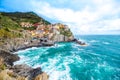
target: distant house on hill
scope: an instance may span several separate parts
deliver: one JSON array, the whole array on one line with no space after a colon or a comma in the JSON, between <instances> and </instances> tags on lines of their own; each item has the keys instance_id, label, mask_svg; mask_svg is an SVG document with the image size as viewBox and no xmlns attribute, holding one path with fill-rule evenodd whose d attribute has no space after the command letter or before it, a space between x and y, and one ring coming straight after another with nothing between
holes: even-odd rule
<instances>
[{"instance_id":1,"label":"distant house on hill","mask_svg":"<svg viewBox=\"0 0 120 80\"><path fill-rule=\"evenodd\" d=\"M41 25L37 25L37 29L35 30L44 30L44 26L45 27L42 23Z\"/></svg>"}]
</instances>

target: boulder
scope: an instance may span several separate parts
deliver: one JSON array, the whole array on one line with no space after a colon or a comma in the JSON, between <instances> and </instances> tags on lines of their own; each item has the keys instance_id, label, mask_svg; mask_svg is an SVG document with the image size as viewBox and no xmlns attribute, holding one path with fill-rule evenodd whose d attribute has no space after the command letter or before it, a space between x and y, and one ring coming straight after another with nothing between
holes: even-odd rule
<instances>
[{"instance_id":1,"label":"boulder","mask_svg":"<svg viewBox=\"0 0 120 80\"><path fill-rule=\"evenodd\" d=\"M32 80L37 76L43 73L40 67L33 69L29 72L29 80Z\"/></svg>"},{"instance_id":2,"label":"boulder","mask_svg":"<svg viewBox=\"0 0 120 80\"><path fill-rule=\"evenodd\" d=\"M29 80L33 80L33 79L37 77L35 76L41 75L43 73L40 67L34 69L25 64L20 64L22 65L17 65L13 66L13 72L20 76L25 77L29 78L27 79Z\"/></svg>"},{"instance_id":3,"label":"boulder","mask_svg":"<svg viewBox=\"0 0 120 80\"><path fill-rule=\"evenodd\" d=\"M13 66L13 72L14 72L19 75L22 76L26 77L29 76L29 72L33 69L32 68L25 64L19 64L21 65L17 65Z\"/></svg>"}]
</instances>

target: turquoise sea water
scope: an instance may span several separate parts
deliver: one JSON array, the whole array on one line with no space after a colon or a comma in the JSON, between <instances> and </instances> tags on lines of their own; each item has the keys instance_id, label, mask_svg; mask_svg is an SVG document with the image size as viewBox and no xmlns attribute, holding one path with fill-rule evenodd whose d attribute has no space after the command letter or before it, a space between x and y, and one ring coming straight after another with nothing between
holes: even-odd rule
<instances>
[{"instance_id":1,"label":"turquoise sea water","mask_svg":"<svg viewBox=\"0 0 120 80\"><path fill-rule=\"evenodd\" d=\"M23 50L17 52L18 54L21 58L22 59L14 64L18 64L25 63L33 67L37 67L39 66L41 67L43 71L47 72L48 75L49 73L49 80L120 80L120 36L104 36L101 35L97 36L75 36L89 45L87 46L81 46L75 43L70 42L68 43L58 43L54 46L50 47L42 47L36 48L34 47L29 49Z\"/></svg>"}]
</instances>

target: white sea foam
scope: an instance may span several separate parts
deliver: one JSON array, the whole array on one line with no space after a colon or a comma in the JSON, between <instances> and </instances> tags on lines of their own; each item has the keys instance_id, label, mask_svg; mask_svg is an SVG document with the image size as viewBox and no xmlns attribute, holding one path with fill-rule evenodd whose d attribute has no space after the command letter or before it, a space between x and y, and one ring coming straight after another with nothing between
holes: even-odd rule
<instances>
[{"instance_id":1,"label":"white sea foam","mask_svg":"<svg viewBox=\"0 0 120 80\"><path fill-rule=\"evenodd\" d=\"M111 44L108 42L101 42L104 44Z\"/></svg>"},{"instance_id":2,"label":"white sea foam","mask_svg":"<svg viewBox=\"0 0 120 80\"><path fill-rule=\"evenodd\" d=\"M96 80L92 77L91 75L91 80Z\"/></svg>"},{"instance_id":3,"label":"white sea foam","mask_svg":"<svg viewBox=\"0 0 120 80\"><path fill-rule=\"evenodd\" d=\"M64 63L63 65L64 65L65 68L65 70L58 70L59 67L61 67L61 65L60 65L55 68L54 68L55 66L52 66L52 68L48 70L49 71L48 73L50 76L49 80L72 80L69 74L70 69L69 69L68 63ZM50 70L50 71L49 70Z\"/></svg>"},{"instance_id":4,"label":"white sea foam","mask_svg":"<svg viewBox=\"0 0 120 80\"><path fill-rule=\"evenodd\" d=\"M74 58L77 62L78 59L79 63L81 59L80 56L74 56L76 55L71 56L67 56L63 58L62 55L59 55L53 58L49 58L48 61L49 62L45 62L41 64L42 70L46 72L47 72L47 73L50 77L49 76L49 80L72 80L71 76L70 75L70 69L69 64L74 63Z\"/></svg>"},{"instance_id":5,"label":"white sea foam","mask_svg":"<svg viewBox=\"0 0 120 80\"><path fill-rule=\"evenodd\" d=\"M96 40L91 40L89 42L91 43L100 42Z\"/></svg>"},{"instance_id":6,"label":"white sea foam","mask_svg":"<svg viewBox=\"0 0 120 80\"><path fill-rule=\"evenodd\" d=\"M30 61L31 59L28 57L22 55L18 57L20 57L20 60L13 63L16 64L23 64Z\"/></svg>"},{"instance_id":7,"label":"white sea foam","mask_svg":"<svg viewBox=\"0 0 120 80\"><path fill-rule=\"evenodd\" d=\"M29 48L22 50L20 50L14 53L15 54L16 54L20 53L18 54L23 53L26 52L24 53L29 52L31 52L28 50L34 50L39 48L35 47L31 47L33 48Z\"/></svg>"},{"instance_id":8,"label":"white sea foam","mask_svg":"<svg viewBox=\"0 0 120 80\"><path fill-rule=\"evenodd\" d=\"M24 50L20 50L14 53L15 54L19 54L17 53L21 54L19 53L30 52L26 49Z\"/></svg>"},{"instance_id":9,"label":"white sea foam","mask_svg":"<svg viewBox=\"0 0 120 80\"><path fill-rule=\"evenodd\" d=\"M82 39L78 39L79 41L86 42L86 40Z\"/></svg>"},{"instance_id":10,"label":"white sea foam","mask_svg":"<svg viewBox=\"0 0 120 80\"><path fill-rule=\"evenodd\" d=\"M110 71L115 69L111 66L109 66L105 61L101 64L96 64L98 65L98 69L103 68L107 71Z\"/></svg>"},{"instance_id":11,"label":"white sea foam","mask_svg":"<svg viewBox=\"0 0 120 80\"><path fill-rule=\"evenodd\" d=\"M32 67L34 68L41 67L40 63L37 63L33 66Z\"/></svg>"},{"instance_id":12,"label":"white sea foam","mask_svg":"<svg viewBox=\"0 0 120 80\"><path fill-rule=\"evenodd\" d=\"M66 45L64 44L56 44L56 47L64 47Z\"/></svg>"},{"instance_id":13,"label":"white sea foam","mask_svg":"<svg viewBox=\"0 0 120 80\"><path fill-rule=\"evenodd\" d=\"M91 52L90 54L97 56L102 56L99 54Z\"/></svg>"}]
</instances>

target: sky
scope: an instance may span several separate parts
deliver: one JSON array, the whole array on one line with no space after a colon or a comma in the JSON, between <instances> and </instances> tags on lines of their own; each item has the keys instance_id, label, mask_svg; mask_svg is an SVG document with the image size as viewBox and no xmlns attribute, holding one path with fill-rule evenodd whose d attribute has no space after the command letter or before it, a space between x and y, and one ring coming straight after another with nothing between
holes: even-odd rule
<instances>
[{"instance_id":1,"label":"sky","mask_svg":"<svg viewBox=\"0 0 120 80\"><path fill-rule=\"evenodd\" d=\"M95 34L120 34L120 0L0 0L0 11L10 12L14 12L18 11L21 12L25 12L32 11L36 13L40 16L53 23L60 23L67 24L70 28L74 34L78 35Z\"/></svg>"}]
</instances>

